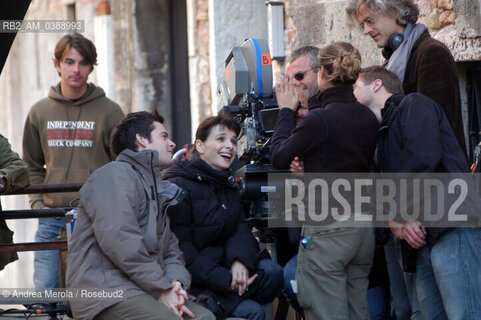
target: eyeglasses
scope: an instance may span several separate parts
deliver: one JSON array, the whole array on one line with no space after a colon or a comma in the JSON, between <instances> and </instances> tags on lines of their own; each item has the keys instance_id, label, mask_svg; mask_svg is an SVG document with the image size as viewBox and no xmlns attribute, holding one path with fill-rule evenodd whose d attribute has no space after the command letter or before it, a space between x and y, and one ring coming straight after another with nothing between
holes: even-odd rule
<instances>
[{"instance_id":1,"label":"eyeglasses","mask_svg":"<svg viewBox=\"0 0 481 320\"><path fill-rule=\"evenodd\" d=\"M308 69L304 71L298 72L293 75L293 78L298 81L302 81L304 79L305 73L306 73L311 70L315 70L315 68L312 68Z\"/></svg>"},{"instance_id":2,"label":"eyeglasses","mask_svg":"<svg viewBox=\"0 0 481 320\"><path fill-rule=\"evenodd\" d=\"M375 12L370 14L363 19L361 19L360 24L361 29L364 29L365 25L372 26L374 25L376 21L380 14L380 12Z\"/></svg>"}]
</instances>

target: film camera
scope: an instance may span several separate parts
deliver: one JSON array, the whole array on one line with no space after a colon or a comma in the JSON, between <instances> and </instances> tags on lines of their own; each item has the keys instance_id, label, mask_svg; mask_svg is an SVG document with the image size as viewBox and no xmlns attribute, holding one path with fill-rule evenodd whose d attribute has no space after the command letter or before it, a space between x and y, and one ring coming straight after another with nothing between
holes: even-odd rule
<instances>
[{"instance_id":1,"label":"film camera","mask_svg":"<svg viewBox=\"0 0 481 320\"><path fill-rule=\"evenodd\" d=\"M272 191L268 184L268 173L278 172L271 167L269 159L269 152L270 138L273 134L279 110L276 99L273 95L272 61L266 40L249 38L239 47L233 47L225 60L224 80L218 85L218 114L233 114L241 125L241 132L239 136L238 151L238 161L234 164L234 168L240 168L236 173L237 182L239 181L242 197L248 204L249 219L260 232L260 240L264 242L272 242L272 236L267 227L268 220L273 218L268 209L268 193Z\"/></svg>"}]
</instances>

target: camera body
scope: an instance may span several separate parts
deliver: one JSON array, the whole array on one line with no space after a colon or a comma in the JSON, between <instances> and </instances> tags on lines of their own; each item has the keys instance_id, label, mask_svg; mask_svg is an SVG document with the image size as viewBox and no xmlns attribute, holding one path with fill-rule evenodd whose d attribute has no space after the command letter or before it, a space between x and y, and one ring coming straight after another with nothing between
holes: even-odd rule
<instances>
[{"instance_id":1,"label":"camera body","mask_svg":"<svg viewBox=\"0 0 481 320\"><path fill-rule=\"evenodd\" d=\"M239 159L265 163L268 156L263 149L273 132L279 110L273 93L272 62L266 40L249 38L239 47L233 47L225 60L225 67L224 78L218 86L218 114L226 113L234 115L241 124L242 131L239 138L238 154Z\"/></svg>"},{"instance_id":2,"label":"camera body","mask_svg":"<svg viewBox=\"0 0 481 320\"><path fill-rule=\"evenodd\" d=\"M268 185L268 174L272 172L280 172L272 168L269 159L269 151L270 139L274 131L279 110L273 91L273 83L272 62L266 40L249 38L239 47L232 48L225 61L224 80L218 85L218 114L232 114L242 126L238 144L238 159L234 166L241 169L236 171L236 176L241 192L242 198L248 205L249 219L260 232L261 241L271 242L270 233L267 227L267 220L274 218L270 214L268 208L268 193L274 191Z\"/></svg>"}]
</instances>

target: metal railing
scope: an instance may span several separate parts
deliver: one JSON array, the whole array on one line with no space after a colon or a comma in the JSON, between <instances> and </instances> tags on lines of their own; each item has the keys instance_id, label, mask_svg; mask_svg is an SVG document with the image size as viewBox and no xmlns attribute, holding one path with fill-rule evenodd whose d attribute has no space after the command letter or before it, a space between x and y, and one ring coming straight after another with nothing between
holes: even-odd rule
<instances>
[{"instance_id":1,"label":"metal railing","mask_svg":"<svg viewBox=\"0 0 481 320\"><path fill-rule=\"evenodd\" d=\"M65 232L61 232L58 241L40 242L31 242L7 244L0 244L0 252L15 252L28 251L51 250L58 250L58 254L59 288L65 288L65 278L67 247L67 242ZM18 219L26 219L54 217L64 217L67 212L73 207L64 207L60 208L36 209L12 210L1 210L0 217L7 220ZM39 185L34 185L6 194L7 195L38 194L41 193L52 193L77 192L82 186L81 182L72 184L61 184Z\"/></svg>"}]
</instances>

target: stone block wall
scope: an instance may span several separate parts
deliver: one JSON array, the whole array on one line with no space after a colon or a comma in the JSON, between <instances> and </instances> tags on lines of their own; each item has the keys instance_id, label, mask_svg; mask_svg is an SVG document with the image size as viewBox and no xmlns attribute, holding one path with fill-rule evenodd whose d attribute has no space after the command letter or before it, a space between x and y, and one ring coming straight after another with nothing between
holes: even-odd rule
<instances>
[{"instance_id":1,"label":"stone block wall","mask_svg":"<svg viewBox=\"0 0 481 320\"><path fill-rule=\"evenodd\" d=\"M363 36L356 26L352 29L345 26L348 21L344 11L349 1L345 0L285 0L285 39L288 52L300 46L311 44L322 47L334 41L350 41L362 52L364 66L380 62L380 52L369 38ZM432 36L446 44L457 62L474 61L481 60L481 27L480 0L415 0L420 10L419 22L427 25Z\"/></svg>"},{"instance_id":2,"label":"stone block wall","mask_svg":"<svg viewBox=\"0 0 481 320\"><path fill-rule=\"evenodd\" d=\"M321 48L333 42L342 41L346 41L351 43L362 52L363 66L367 66L381 63L380 53L374 43L370 38L363 36L362 32L356 24L352 24L346 15L345 10L348 0L285 0L285 28L286 56L296 48L306 45L314 45Z\"/></svg>"}]
</instances>

